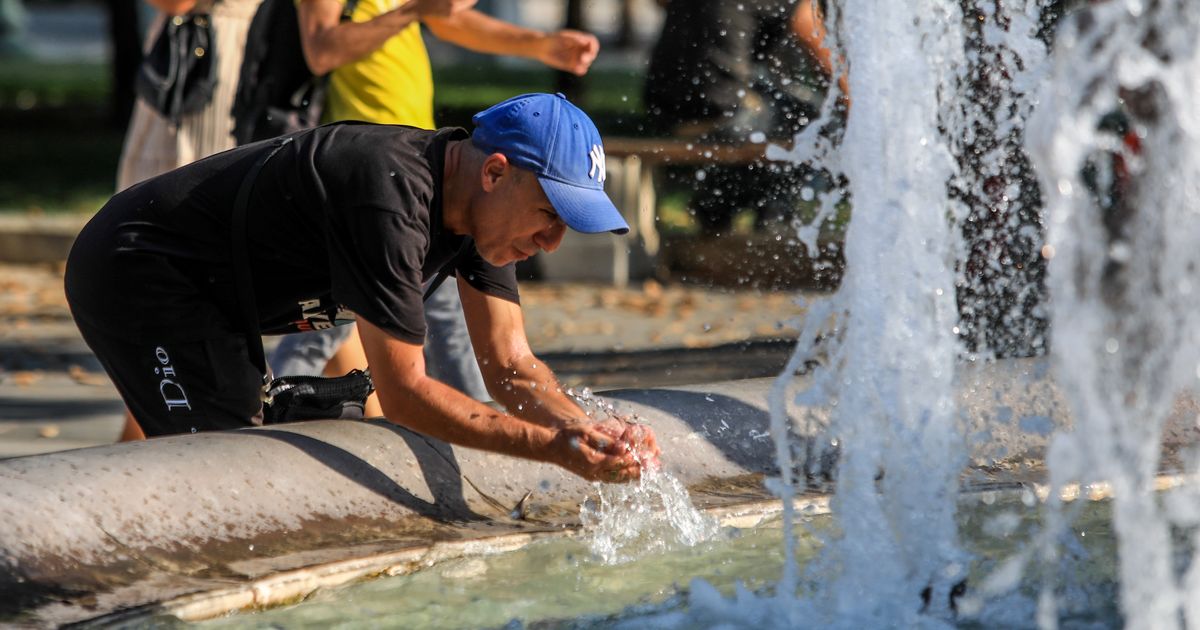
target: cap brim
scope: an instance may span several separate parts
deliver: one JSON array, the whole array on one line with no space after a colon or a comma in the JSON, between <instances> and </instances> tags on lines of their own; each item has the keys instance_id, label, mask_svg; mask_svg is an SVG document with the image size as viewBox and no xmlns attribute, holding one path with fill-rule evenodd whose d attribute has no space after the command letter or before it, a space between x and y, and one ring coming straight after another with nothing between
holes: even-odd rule
<instances>
[{"instance_id":1,"label":"cap brim","mask_svg":"<svg viewBox=\"0 0 1200 630\"><path fill-rule=\"evenodd\" d=\"M623 234L629 231L629 226L606 193L602 190L574 186L546 178L538 177L542 188L555 210L565 223L573 230L584 233L593 233L612 232L618 234Z\"/></svg>"}]
</instances>

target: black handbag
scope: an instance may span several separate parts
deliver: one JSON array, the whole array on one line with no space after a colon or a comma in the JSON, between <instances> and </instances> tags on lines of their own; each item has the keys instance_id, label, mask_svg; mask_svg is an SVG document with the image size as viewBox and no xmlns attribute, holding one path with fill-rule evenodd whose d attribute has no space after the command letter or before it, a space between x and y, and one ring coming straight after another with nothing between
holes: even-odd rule
<instances>
[{"instance_id":1,"label":"black handbag","mask_svg":"<svg viewBox=\"0 0 1200 630\"><path fill-rule=\"evenodd\" d=\"M363 418L366 399L374 389L369 372L355 369L343 376L330 378L315 376L285 376L269 380L264 387L263 406L263 420L265 424L321 419L350 418Z\"/></svg>"},{"instance_id":2,"label":"black handbag","mask_svg":"<svg viewBox=\"0 0 1200 630\"><path fill-rule=\"evenodd\" d=\"M320 419L355 419L364 417L365 401L375 389L369 370L354 370L341 377L297 376L273 377L266 363L259 327L251 278L246 233L247 207L254 183L263 166L282 148L293 141L290 136L276 140L275 147L258 159L241 182L235 201L231 223L232 235L232 260L242 318L242 326L250 356L263 375L262 395L264 424ZM468 248L469 238L450 262L441 269L422 297L427 300L449 275L451 266Z\"/></svg>"},{"instance_id":3,"label":"black handbag","mask_svg":"<svg viewBox=\"0 0 1200 630\"><path fill-rule=\"evenodd\" d=\"M214 32L209 14L188 14L167 18L160 33L143 60L136 78L135 91L139 97L174 124L178 125L182 116L200 111L210 102L217 80L217 70Z\"/></svg>"}]
</instances>

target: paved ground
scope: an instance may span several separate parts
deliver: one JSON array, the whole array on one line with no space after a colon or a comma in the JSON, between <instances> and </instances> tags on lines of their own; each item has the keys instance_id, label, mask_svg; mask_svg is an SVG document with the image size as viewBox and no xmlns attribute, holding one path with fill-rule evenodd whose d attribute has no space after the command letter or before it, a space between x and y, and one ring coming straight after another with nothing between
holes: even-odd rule
<instances>
[{"instance_id":1,"label":"paved ground","mask_svg":"<svg viewBox=\"0 0 1200 630\"><path fill-rule=\"evenodd\" d=\"M796 293L720 290L650 282L625 290L588 284L522 284L522 296L527 318L527 332L535 351L554 367L567 384L597 388L663 385L772 375L781 368L796 332L792 324L803 312ZM113 441L119 432L122 406L114 390L72 324L61 289L62 263L20 264L0 263L0 458L102 444Z\"/></svg>"}]
</instances>

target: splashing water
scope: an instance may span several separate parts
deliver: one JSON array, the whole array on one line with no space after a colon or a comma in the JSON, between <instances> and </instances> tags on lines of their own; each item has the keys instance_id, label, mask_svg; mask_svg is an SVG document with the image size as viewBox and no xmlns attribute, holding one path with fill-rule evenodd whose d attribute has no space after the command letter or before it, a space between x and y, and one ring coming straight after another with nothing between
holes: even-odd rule
<instances>
[{"instance_id":1,"label":"splashing water","mask_svg":"<svg viewBox=\"0 0 1200 630\"><path fill-rule=\"evenodd\" d=\"M957 353L954 255L959 246L949 218L953 209L944 191L958 170L950 145L938 129L964 67L962 17L955 3L928 1L896 3L846 2L843 7L831 6L827 19L847 62L853 103L840 147L817 139L815 153L779 157L815 157L846 175L855 215L847 234L847 270L841 288L827 308L841 319L829 360L800 400L803 404L835 404L831 430L846 444L839 462L833 509L838 533L819 560L808 567L812 592L796 602L789 602L798 587L798 575L785 573L779 588L780 616L807 626L874 627L922 624L922 592L929 588L930 613L946 611L949 590L965 573L965 557L958 547L954 516L958 477L965 463L963 440L955 429L952 384ZM783 471L791 470L781 394L772 403L773 428ZM786 476L780 480L786 505L792 483ZM792 360L799 365L806 350L801 344ZM802 339L813 339L818 329L804 330ZM825 318L809 316L809 328ZM779 382L791 378L786 369Z\"/></svg>"},{"instance_id":2,"label":"splashing water","mask_svg":"<svg viewBox=\"0 0 1200 630\"><path fill-rule=\"evenodd\" d=\"M835 211L839 193L852 199L855 215L846 237L847 272L837 296L811 308L798 346L771 395L772 424L781 476L770 485L784 501L785 528L792 527L797 445L790 443L785 393L794 373L816 353L806 342L824 335L828 355L797 402L834 409L829 434L840 439L834 533L801 577L788 534L784 575L773 595L739 590L731 601L703 583L692 584L687 618L705 625L792 627L904 627L941 625L951 619L947 594L964 574L968 559L959 547L954 512L960 474L966 463L952 399L956 358L965 350L978 357L1041 353L1047 314L1038 296L1043 258L1049 262L1054 373L1072 405L1075 430L1054 436L1046 457L1053 487L1104 480L1114 488L1113 521L1118 536L1123 621L1131 628L1200 626L1200 565L1189 556L1200 544L1200 490L1187 488L1161 500L1153 493L1167 410L1200 369L1200 167L1200 3L1190 0L1111 0L1093 3L1064 22L1050 56L1038 35L1049 0L963 3L947 0L883 3L849 0L828 5L829 43L847 66L853 104L842 133L818 121L796 137L793 149L770 148L769 158L821 164L850 184L823 197L819 216L798 231L801 242L815 252L817 227ZM979 585L984 596L995 597L1030 579L1042 579L1036 622L1042 627L1058 627L1058 592L1069 598L1071 565L1058 547L1070 518L1052 491L1037 572L1023 571L1030 554L1022 554ZM1040 245L1043 205L1048 227L1045 248ZM837 96L831 92L824 107L826 121ZM979 311L988 301L1002 306L994 313ZM1029 184L1034 166L1041 190Z\"/></svg>"},{"instance_id":3,"label":"splashing water","mask_svg":"<svg viewBox=\"0 0 1200 630\"><path fill-rule=\"evenodd\" d=\"M959 262L979 246L961 237L980 214L1015 214L1020 203L1029 203L1011 153L1014 138L1019 144L1046 51L1035 38L1041 2L984 3L974 27L983 22L982 33L968 34L959 2L942 0L883 3L850 0L828 6L829 45L845 59L853 104L841 138L818 121L798 136L791 150L770 149L771 158L816 162L845 177L855 214L846 237L847 270L838 294L809 314L800 343L771 394L772 429L782 476L775 485L785 505L785 527L791 527L794 468L783 393L795 370L812 358L806 342L825 332L829 356L797 401L803 405L833 407L831 431L842 443L833 508L837 534L827 541L824 554L807 568L804 593L789 547L785 572L773 599L740 592L734 603L702 598L703 614L740 623L751 606L771 626L902 627L940 624L951 615L951 595L965 574L968 559L959 546L954 516L960 475L966 463L965 440L957 426L953 394L955 362L963 351L956 288L973 269ZM1039 313L1021 312L1038 296L994 285L1028 283L1028 278L1004 278L1003 266L1027 264L1030 254L991 261L990 281L958 295L1003 295L1021 305L1018 310L979 319L1020 327L1018 337L1037 335ZM1008 232L1019 232L1026 250L1039 239L1019 224L974 231L1001 242ZM836 199L827 194L812 227L834 212ZM800 239L813 251L814 230L801 228ZM966 331L969 341L998 344L996 339ZM1038 351L1040 338L1027 341L1024 351ZM987 190L975 201L961 191ZM826 119L837 95L830 93L825 106ZM821 330L836 315L837 329ZM1001 258L986 250L981 259ZM983 47L992 65L980 60Z\"/></svg>"},{"instance_id":4,"label":"splashing water","mask_svg":"<svg viewBox=\"0 0 1200 630\"><path fill-rule=\"evenodd\" d=\"M1188 552L1172 532L1196 531L1196 490L1184 492L1184 499L1160 505L1154 489L1165 417L1175 397L1197 374L1200 295L1194 285L1200 263L1200 6L1191 0L1116 0L1089 7L1064 26L1057 41L1056 60L1031 127L1031 147L1039 168L1050 221L1048 254L1052 256L1050 283L1053 293L1054 354L1058 378L1073 406L1075 431L1056 436L1048 455L1052 483L1060 487L1072 481L1107 480L1114 488L1114 523L1119 543L1122 611L1130 628L1169 628L1200 625L1200 568L1189 558L1178 560ZM1055 582L1044 582L1039 621L1045 626L1055 625ZM1056 565L1058 551L1047 541L1041 554L1051 576L1069 580ZM1067 518L1059 510L1054 513L1059 528ZM1125 130L1105 123L1122 118Z\"/></svg>"},{"instance_id":5,"label":"splashing water","mask_svg":"<svg viewBox=\"0 0 1200 630\"><path fill-rule=\"evenodd\" d=\"M609 564L625 562L649 554L701 543L713 538L719 529L715 519L700 512L695 508L685 487L674 476L658 469L647 469L636 484L595 484L598 497L587 501L581 508L581 519L584 530L583 535L591 552Z\"/></svg>"},{"instance_id":6,"label":"splashing water","mask_svg":"<svg viewBox=\"0 0 1200 630\"><path fill-rule=\"evenodd\" d=\"M665 551L684 546L692 546L713 538L719 529L716 519L706 515L695 508L686 489L678 479L658 467L644 467L639 482L632 484L594 484L597 496L586 501L581 507L580 514L584 537L591 552L608 564L624 563L650 553ZM570 388L566 392L594 422L612 419L638 423L638 416L626 417L618 414L613 403L594 395L589 387L578 391Z\"/></svg>"}]
</instances>

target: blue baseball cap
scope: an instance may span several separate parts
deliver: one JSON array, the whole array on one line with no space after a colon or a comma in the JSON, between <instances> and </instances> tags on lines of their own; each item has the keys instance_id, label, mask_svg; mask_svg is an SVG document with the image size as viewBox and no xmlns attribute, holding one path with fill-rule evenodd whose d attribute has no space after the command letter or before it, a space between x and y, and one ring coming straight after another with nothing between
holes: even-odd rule
<instances>
[{"instance_id":1,"label":"blue baseball cap","mask_svg":"<svg viewBox=\"0 0 1200 630\"><path fill-rule=\"evenodd\" d=\"M513 97L474 115L472 119L476 127L472 135L473 145L488 153L501 153L512 163L535 174L556 212L569 227L583 233L613 232L624 235L630 228L603 189L606 173L603 146L599 133L590 118L561 94L532 93Z\"/></svg>"}]
</instances>

